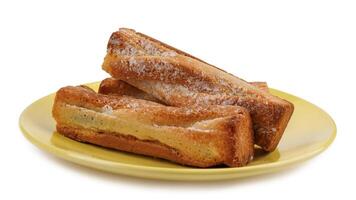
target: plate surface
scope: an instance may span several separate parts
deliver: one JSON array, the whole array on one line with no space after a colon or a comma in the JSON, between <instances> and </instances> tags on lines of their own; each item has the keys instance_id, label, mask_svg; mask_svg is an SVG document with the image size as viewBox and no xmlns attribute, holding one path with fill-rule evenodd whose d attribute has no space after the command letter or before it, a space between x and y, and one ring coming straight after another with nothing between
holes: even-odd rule
<instances>
[{"instance_id":1,"label":"plate surface","mask_svg":"<svg viewBox=\"0 0 356 200\"><path fill-rule=\"evenodd\" d=\"M55 132L55 122L51 115L51 111L54 98L54 93L40 99L33 103L24 110L20 117L20 128L27 139L40 148L50 152L57 156L69 161L82 165L109 172L139 177L170 180L217 180L238 178L268 173L275 172L312 157L320 153L330 145L336 136L336 127L334 122L328 114L316 106L304 100L289 94L274 89L270 89L271 93L287 100L293 103L295 107L294 113L279 145L277 150L271 153L267 154L260 152L256 152L256 158L247 166L239 168L222 168L224 167L203 169L187 167L176 164L163 160L117 151L88 144L80 143L67 138ZM87 84L94 89L98 89L98 83Z\"/></svg>"}]
</instances>

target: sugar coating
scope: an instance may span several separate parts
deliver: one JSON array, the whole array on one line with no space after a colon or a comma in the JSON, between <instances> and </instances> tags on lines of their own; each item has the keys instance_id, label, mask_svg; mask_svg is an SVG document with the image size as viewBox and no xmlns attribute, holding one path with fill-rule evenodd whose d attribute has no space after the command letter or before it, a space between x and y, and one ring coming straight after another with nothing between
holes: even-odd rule
<instances>
[{"instance_id":1,"label":"sugar coating","mask_svg":"<svg viewBox=\"0 0 356 200\"><path fill-rule=\"evenodd\" d=\"M102 107L102 113L110 115L112 115L113 111L113 108L111 106L107 105L106 105Z\"/></svg>"},{"instance_id":2,"label":"sugar coating","mask_svg":"<svg viewBox=\"0 0 356 200\"><path fill-rule=\"evenodd\" d=\"M153 79L158 80L154 87L158 87L156 91L162 91L158 96L162 96L163 100L174 99L176 94L177 96L188 100L188 96L192 104L205 104L205 105L218 103L222 105L233 105L241 102L244 97L250 96L255 94L248 94L247 87L232 85L229 81L217 76L209 76L204 74L204 71L200 71L197 76L183 69L172 64L164 59L154 59L155 56L175 58L173 57L180 56L176 52L163 46L159 46L148 39L133 37L129 40L120 40L119 38L115 38L110 41L113 46L111 50L115 55L124 57L128 56L130 58L122 58L121 63L126 59L128 60L128 66L125 70L133 72L139 77L154 77ZM186 57L186 60L193 62L193 58ZM239 93L238 98L230 96L233 96L237 94Z\"/></svg>"}]
</instances>

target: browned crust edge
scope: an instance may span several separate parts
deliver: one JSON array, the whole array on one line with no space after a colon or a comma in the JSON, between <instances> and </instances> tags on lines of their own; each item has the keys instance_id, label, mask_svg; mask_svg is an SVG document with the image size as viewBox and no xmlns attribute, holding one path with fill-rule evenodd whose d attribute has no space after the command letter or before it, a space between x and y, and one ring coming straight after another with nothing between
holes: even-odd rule
<instances>
[{"instance_id":1,"label":"browned crust edge","mask_svg":"<svg viewBox=\"0 0 356 200\"><path fill-rule=\"evenodd\" d=\"M230 152L225 162L228 166L242 166L246 165L253 159L254 155L254 138L251 118L249 115L240 116L240 119L236 116L230 119L229 123L226 125L225 129L227 130L229 139L227 141L229 142ZM240 121L240 123L236 123L236 121Z\"/></svg>"},{"instance_id":2,"label":"browned crust edge","mask_svg":"<svg viewBox=\"0 0 356 200\"><path fill-rule=\"evenodd\" d=\"M89 130L70 127L59 124L57 124L57 131L61 134L76 141L89 143L105 147L123 151L158 158L160 158L174 162L184 165L204 168L218 165L223 163L216 162L210 163L198 162L195 160L181 154L175 149L161 143L157 141L141 140L134 137L116 133L101 132L97 132Z\"/></svg>"}]
</instances>

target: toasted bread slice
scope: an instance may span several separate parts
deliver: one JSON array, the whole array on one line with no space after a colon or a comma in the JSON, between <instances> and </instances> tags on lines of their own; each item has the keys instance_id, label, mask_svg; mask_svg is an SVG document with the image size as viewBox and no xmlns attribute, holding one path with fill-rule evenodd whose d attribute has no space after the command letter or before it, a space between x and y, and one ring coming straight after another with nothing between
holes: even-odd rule
<instances>
[{"instance_id":1,"label":"toasted bread slice","mask_svg":"<svg viewBox=\"0 0 356 200\"><path fill-rule=\"evenodd\" d=\"M126 96L119 96L98 94L86 87L69 87L61 88L56 94L53 109L53 116L57 123L57 131L62 134L73 139L115 149L161 158L176 162L185 165L200 167L208 167L223 164L232 167L244 166L252 159L254 150L253 141L252 123L248 112L245 108L234 106L225 106L189 107L181 108L166 106L153 102Z\"/></svg>"},{"instance_id":2,"label":"toasted bread slice","mask_svg":"<svg viewBox=\"0 0 356 200\"><path fill-rule=\"evenodd\" d=\"M248 109L252 117L255 136L255 143L267 151L272 151L277 147L294 109L291 103L268 93L250 84L245 81L203 61L152 38L131 29L124 29L124 28L112 34L108 44L108 50L102 68L115 78L122 80L151 95L168 105L175 106L189 106L198 105L202 106L211 105L236 105L244 107Z\"/></svg>"}]
</instances>

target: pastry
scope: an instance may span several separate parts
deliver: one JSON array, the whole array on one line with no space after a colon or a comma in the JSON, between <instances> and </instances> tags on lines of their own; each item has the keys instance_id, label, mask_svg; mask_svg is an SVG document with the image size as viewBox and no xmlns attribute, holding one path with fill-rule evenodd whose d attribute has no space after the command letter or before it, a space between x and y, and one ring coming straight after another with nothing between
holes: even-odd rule
<instances>
[{"instance_id":1,"label":"pastry","mask_svg":"<svg viewBox=\"0 0 356 200\"><path fill-rule=\"evenodd\" d=\"M143 34L130 29L121 28L118 32L113 33L109 41L107 53L102 68L114 78L122 80L139 89L146 92L167 105L179 107L191 106L228 105L236 105L244 107L250 112L252 118L255 137L255 143L261 147L266 151L272 151L277 147L294 109L293 104L258 88L235 76L186 53Z\"/></svg>"},{"instance_id":2,"label":"pastry","mask_svg":"<svg viewBox=\"0 0 356 200\"><path fill-rule=\"evenodd\" d=\"M57 132L75 140L124 151L165 159L185 165L200 167L209 167L222 164L232 167L238 167L246 165L252 158L254 149L252 123L248 111L244 108L237 106L225 106L213 105L202 107L198 106L190 107L175 107L167 106L154 102L122 95L109 95L99 94L87 87L81 86L74 87L70 86L60 89L56 94L52 113L57 125Z\"/></svg>"}]
</instances>

